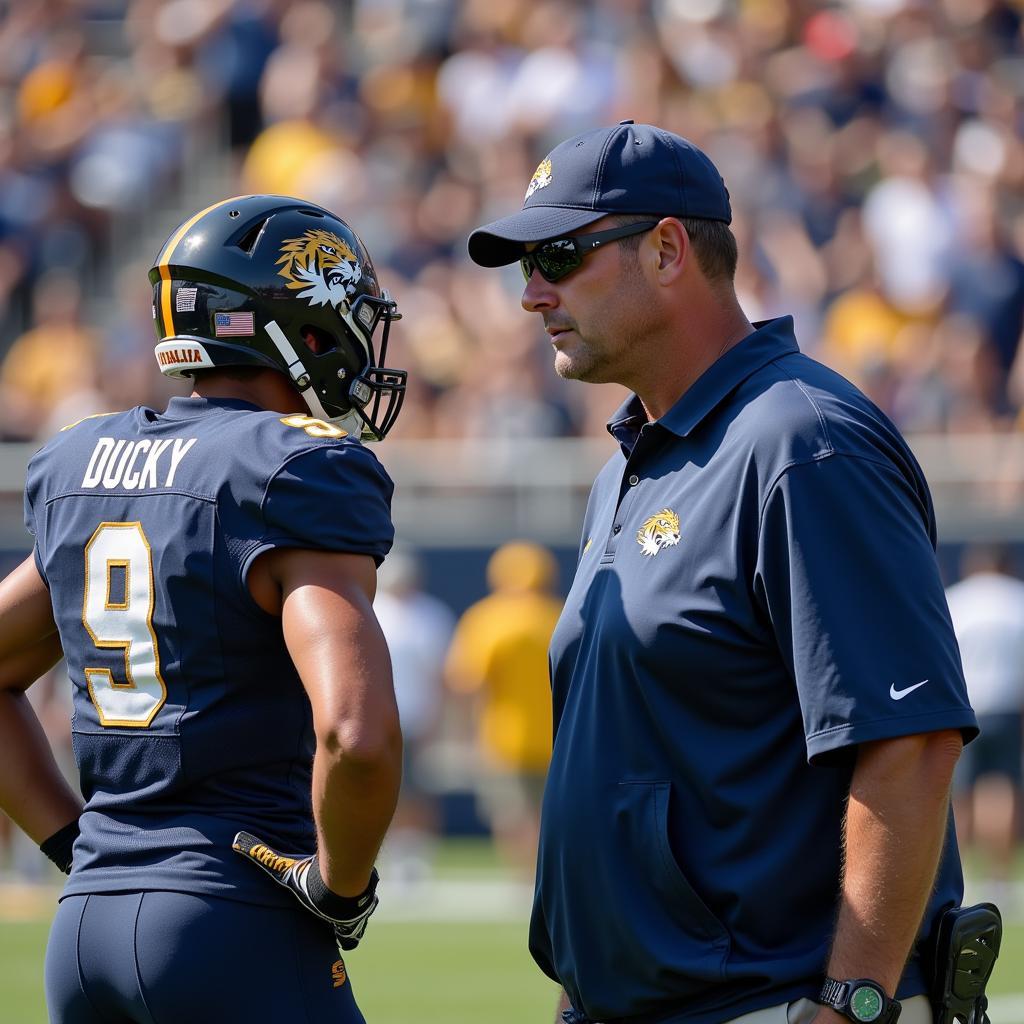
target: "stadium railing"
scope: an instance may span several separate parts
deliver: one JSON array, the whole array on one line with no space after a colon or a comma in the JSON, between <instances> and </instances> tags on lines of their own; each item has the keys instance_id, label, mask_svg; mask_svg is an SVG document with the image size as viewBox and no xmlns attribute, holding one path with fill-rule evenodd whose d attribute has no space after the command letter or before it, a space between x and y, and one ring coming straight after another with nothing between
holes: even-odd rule
<instances>
[{"instance_id":1,"label":"stadium railing","mask_svg":"<svg viewBox=\"0 0 1024 1024\"><path fill-rule=\"evenodd\" d=\"M398 536L409 545L422 548L490 548L511 537L528 537L559 548L575 548L592 479L613 451L609 439L575 439L427 441L389 440L378 451L396 483L394 514ZM932 487L941 542L947 546L982 540L1024 543L1024 436L1014 434L918 435L909 439ZM22 493L26 463L36 444L0 444L0 551L25 551L31 543L22 523Z\"/></svg>"}]
</instances>

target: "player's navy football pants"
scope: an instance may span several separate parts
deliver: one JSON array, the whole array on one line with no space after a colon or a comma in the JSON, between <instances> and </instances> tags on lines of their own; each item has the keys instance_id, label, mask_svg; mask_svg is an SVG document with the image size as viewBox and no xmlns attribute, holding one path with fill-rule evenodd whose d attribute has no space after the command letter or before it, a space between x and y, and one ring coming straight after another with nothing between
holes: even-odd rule
<instances>
[{"instance_id":1,"label":"player's navy football pants","mask_svg":"<svg viewBox=\"0 0 1024 1024\"><path fill-rule=\"evenodd\" d=\"M46 992L51 1024L226 1024L235 1021L274 1021L283 1024L365 1024L328 926L297 905L295 910L259 906L194 894L153 892L66 897L61 901L50 934L45 967Z\"/></svg>"}]
</instances>

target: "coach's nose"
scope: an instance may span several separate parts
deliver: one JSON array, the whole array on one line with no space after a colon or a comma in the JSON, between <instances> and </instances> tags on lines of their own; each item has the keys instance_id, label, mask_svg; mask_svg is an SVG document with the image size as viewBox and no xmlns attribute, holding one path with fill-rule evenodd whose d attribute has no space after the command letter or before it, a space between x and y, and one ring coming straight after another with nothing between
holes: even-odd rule
<instances>
[{"instance_id":1,"label":"coach's nose","mask_svg":"<svg viewBox=\"0 0 1024 1024\"><path fill-rule=\"evenodd\" d=\"M521 299L521 305L527 312L540 312L556 308L558 304L558 293L556 287L546 280L535 268L527 280Z\"/></svg>"}]
</instances>

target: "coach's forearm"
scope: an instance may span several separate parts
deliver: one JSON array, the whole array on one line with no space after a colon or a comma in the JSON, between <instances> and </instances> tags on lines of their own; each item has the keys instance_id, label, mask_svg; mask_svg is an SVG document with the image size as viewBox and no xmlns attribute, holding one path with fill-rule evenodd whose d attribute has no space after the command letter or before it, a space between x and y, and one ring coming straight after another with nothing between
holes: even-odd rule
<instances>
[{"instance_id":1,"label":"coach's forearm","mask_svg":"<svg viewBox=\"0 0 1024 1024\"><path fill-rule=\"evenodd\" d=\"M960 732L951 730L865 744L859 752L853 776L845 826L845 857L840 907L827 972L836 979L870 977L882 985L891 997L895 993L931 892L946 832L951 776L962 747Z\"/></svg>"},{"instance_id":2,"label":"coach's forearm","mask_svg":"<svg viewBox=\"0 0 1024 1024\"><path fill-rule=\"evenodd\" d=\"M0 807L38 844L78 817L81 810L81 801L64 779L36 715L24 692L13 690L0 690Z\"/></svg>"}]
</instances>

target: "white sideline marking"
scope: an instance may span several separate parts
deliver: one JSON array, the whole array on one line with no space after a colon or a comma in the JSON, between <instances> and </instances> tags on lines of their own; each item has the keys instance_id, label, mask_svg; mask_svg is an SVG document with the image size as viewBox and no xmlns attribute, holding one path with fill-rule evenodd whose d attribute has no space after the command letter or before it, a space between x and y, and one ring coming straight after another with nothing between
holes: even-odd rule
<instances>
[{"instance_id":1,"label":"white sideline marking","mask_svg":"<svg viewBox=\"0 0 1024 1024\"><path fill-rule=\"evenodd\" d=\"M374 916L374 923L418 921L452 922L461 921L523 922L529 919L533 896L533 886L523 882L495 879L462 880L454 879L434 879L412 883L382 882L380 905Z\"/></svg>"},{"instance_id":2,"label":"white sideline marking","mask_svg":"<svg viewBox=\"0 0 1024 1024\"><path fill-rule=\"evenodd\" d=\"M381 888L381 904L374 916L374 923L420 921L444 923L461 921L524 922L529 918L533 895L532 884L510 880L482 878L478 879L426 879L412 884L387 879ZM0 921L30 921L53 915L60 889L50 884L0 883Z\"/></svg>"},{"instance_id":3,"label":"white sideline marking","mask_svg":"<svg viewBox=\"0 0 1024 1024\"><path fill-rule=\"evenodd\" d=\"M381 886L381 905L374 918L378 922L429 921L441 923L448 921L475 921L518 922L528 920L534 895L530 883L494 877L427 878L413 882L403 882L392 875L386 875ZM29 920L53 913L60 889L50 884L16 884L0 882L0 920ZM1013 899L1004 908L1004 921L1016 924L1024 921L1024 884L1017 883ZM968 885L965 903L970 904L989 897L984 887ZM1024 1010L1012 1008L1006 1012L1017 1015L1013 1019L1024 1024ZM994 1018L995 1024L1011 1024Z\"/></svg>"}]
</instances>

